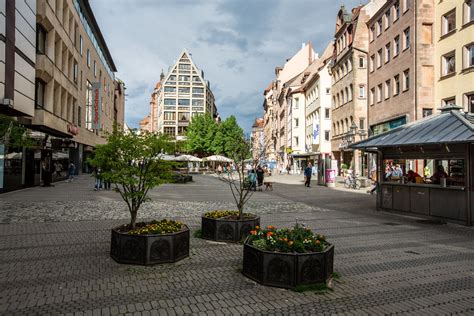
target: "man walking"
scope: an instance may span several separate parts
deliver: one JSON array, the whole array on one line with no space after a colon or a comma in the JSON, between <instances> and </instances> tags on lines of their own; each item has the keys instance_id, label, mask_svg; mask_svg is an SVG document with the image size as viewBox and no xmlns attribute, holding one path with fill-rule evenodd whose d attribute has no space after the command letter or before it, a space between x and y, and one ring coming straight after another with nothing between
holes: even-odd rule
<instances>
[{"instance_id":1,"label":"man walking","mask_svg":"<svg viewBox=\"0 0 474 316\"><path fill-rule=\"evenodd\" d=\"M312 164L309 162L307 166L304 171L305 182L305 186L308 187L310 187L310 183L312 174Z\"/></svg>"}]
</instances>

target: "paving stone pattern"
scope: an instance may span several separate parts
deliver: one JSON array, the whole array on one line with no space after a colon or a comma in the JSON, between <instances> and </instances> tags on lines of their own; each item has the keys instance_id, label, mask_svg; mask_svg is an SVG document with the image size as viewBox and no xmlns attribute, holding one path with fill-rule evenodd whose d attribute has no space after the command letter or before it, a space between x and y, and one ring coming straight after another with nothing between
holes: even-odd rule
<instances>
[{"instance_id":1,"label":"paving stone pattern","mask_svg":"<svg viewBox=\"0 0 474 316\"><path fill-rule=\"evenodd\" d=\"M259 285L240 274L242 263L242 245L211 242L191 237L190 257L177 263L148 267L116 264L109 256L110 244L110 228L125 222L127 218L126 211L114 192L92 192L87 178L81 178L74 184L59 183L53 188L33 188L0 196L0 257L0 315L58 314L71 315L170 315L192 314L213 315L231 314L302 315L328 314L361 315L411 314L416 315L474 315L474 229L456 225L428 225L417 222L415 218L373 211L373 197L318 187L305 190L302 186L278 184L273 192L256 194L249 210L261 215L263 225L291 226L297 221L326 235L335 245L335 269L342 277L332 283L334 290L323 293L307 292L301 293ZM143 207L142 218L152 218L162 215L180 219L196 231L200 226L200 214L208 209L231 208L231 197L219 181L209 177L196 177L195 184L166 186L153 191L154 200Z\"/></svg>"}]
</instances>

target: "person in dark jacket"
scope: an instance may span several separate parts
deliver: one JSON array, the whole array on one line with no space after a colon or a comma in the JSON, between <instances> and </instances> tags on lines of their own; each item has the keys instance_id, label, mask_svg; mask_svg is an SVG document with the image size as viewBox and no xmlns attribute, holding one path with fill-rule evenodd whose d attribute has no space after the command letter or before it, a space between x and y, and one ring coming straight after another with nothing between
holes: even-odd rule
<instances>
[{"instance_id":1,"label":"person in dark jacket","mask_svg":"<svg viewBox=\"0 0 474 316\"><path fill-rule=\"evenodd\" d=\"M307 166L304 170L305 184L306 187L310 187L310 183L312 174L312 164L310 163L309 162Z\"/></svg>"},{"instance_id":2,"label":"person in dark jacket","mask_svg":"<svg viewBox=\"0 0 474 316\"><path fill-rule=\"evenodd\" d=\"M263 186L264 176L264 172L263 168L259 165L256 170L257 178L258 187L261 191L262 184Z\"/></svg>"}]
</instances>

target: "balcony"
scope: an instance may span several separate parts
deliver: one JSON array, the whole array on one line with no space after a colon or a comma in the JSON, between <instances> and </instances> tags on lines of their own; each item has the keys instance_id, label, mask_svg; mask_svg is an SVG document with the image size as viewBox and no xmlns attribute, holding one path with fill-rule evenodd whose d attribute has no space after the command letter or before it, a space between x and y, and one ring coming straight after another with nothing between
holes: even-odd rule
<instances>
[{"instance_id":1,"label":"balcony","mask_svg":"<svg viewBox=\"0 0 474 316\"><path fill-rule=\"evenodd\" d=\"M52 61L45 55L37 54L36 57L36 77L39 78L45 82L48 83L53 79L54 75L54 71L55 67Z\"/></svg>"}]
</instances>

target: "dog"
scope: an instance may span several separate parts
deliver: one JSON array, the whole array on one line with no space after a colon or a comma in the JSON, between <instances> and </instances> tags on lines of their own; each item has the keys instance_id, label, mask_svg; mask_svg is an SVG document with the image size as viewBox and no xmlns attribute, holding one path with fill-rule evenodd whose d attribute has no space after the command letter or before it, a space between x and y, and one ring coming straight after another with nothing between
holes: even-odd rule
<instances>
[{"instance_id":1,"label":"dog","mask_svg":"<svg viewBox=\"0 0 474 316\"><path fill-rule=\"evenodd\" d=\"M265 191L266 191L270 190L273 191L273 183L271 182L264 182L265 187Z\"/></svg>"}]
</instances>

